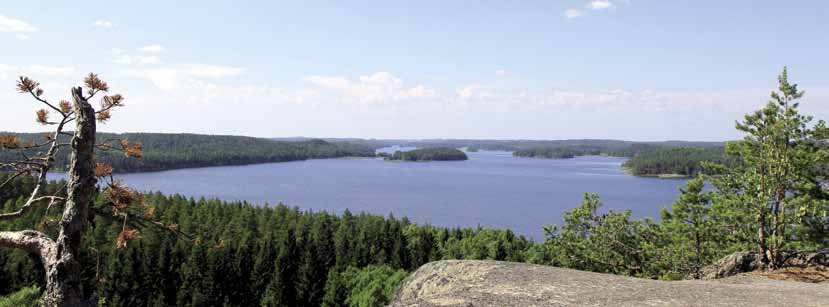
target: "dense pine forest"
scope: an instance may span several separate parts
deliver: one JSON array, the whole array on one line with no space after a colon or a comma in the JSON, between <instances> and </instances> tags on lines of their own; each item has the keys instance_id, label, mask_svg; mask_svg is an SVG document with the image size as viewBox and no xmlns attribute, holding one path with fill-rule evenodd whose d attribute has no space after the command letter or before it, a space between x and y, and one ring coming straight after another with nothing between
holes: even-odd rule
<instances>
[{"instance_id":1,"label":"dense pine forest","mask_svg":"<svg viewBox=\"0 0 829 307\"><path fill-rule=\"evenodd\" d=\"M713 174L719 173L716 169L706 170L703 165L706 162L720 164L732 167L737 165L738 161L734 156L728 156L722 147L714 148L670 148L647 151L634 156L623 164L623 167L628 170L634 175L641 176L654 176L671 174L675 175L694 176L700 173Z\"/></svg>"},{"instance_id":2,"label":"dense pine forest","mask_svg":"<svg viewBox=\"0 0 829 307\"><path fill-rule=\"evenodd\" d=\"M407 151L397 151L390 155L385 155L385 160L413 161L459 161L468 159L467 155L462 151L454 148L442 147L431 147L429 148L418 149Z\"/></svg>"},{"instance_id":3,"label":"dense pine forest","mask_svg":"<svg viewBox=\"0 0 829 307\"><path fill-rule=\"evenodd\" d=\"M143 199L158 220L177 227L178 236L157 228L126 225L139 230L137 239L120 246L114 240L125 227L122 220L95 219L86 237L83 258L85 289L95 292L104 306L384 306L397 285L407 274L426 262L443 259L485 259L524 261L532 242L507 230L460 228L445 228L414 224L406 219L365 214L314 212L283 206L261 207L241 202L228 203L215 200L197 200L175 195L148 194ZM0 248L0 296L31 285L42 284L44 272L38 258L20 250ZM34 227L47 233L53 220L44 217L47 206L39 206L23 219L0 223L0 230ZM32 180L20 180L0 194L4 213L17 208L25 201L24 196L33 186ZM62 183L49 184L49 190L62 188Z\"/></svg>"},{"instance_id":4,"label":"dense pine forest","mask_svg":"<svg viewBox=\"0 0 829 307\"><path fill-rule=\"evenodd\" d=\"M332 142L316 139L311 139L296 141L279 141L251 137L189 134L129 133L121 134L99 133L99 138L103 140L116 140L125 139L141 145L144 153L142 159L132 159L117 151L98 150L98 161L111 165L116 172L136 172L157 171L184 168L294 161L312 159L351 157L374 157L374 150L371 146L341 142ZM1 135L18 135L22 140L41 142L44 134L32 133L23 134L3 133ZM13 151L0 151L0 161L8 161L18 158ZM64 170L67 164L67 155L59 155L55 165L57 170Z\"/></svg>"}]
</instances>

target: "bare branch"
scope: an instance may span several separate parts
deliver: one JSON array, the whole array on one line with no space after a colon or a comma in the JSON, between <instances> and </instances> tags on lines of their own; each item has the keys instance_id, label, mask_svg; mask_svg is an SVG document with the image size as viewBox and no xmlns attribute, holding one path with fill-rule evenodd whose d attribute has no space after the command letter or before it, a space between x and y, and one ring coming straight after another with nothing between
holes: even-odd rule
<instances>
[{"instance_id":1,"label":"bare branch","mask_svg":"<svg viewBox=\"0 0 829 307\"><path fill-rule=\"evenodd\" d=\"M55 246L55 242L42 233L31 230L25 230L16 232L4 231L0 232L0 246L5 247L16 248L25 250L29 252L38 254L41 258L45 258L49 255L54 252Z\"/></svg>"},{"instance_id":2,"label":"bare branch","mask_svg":"<svg viewBox=\"0 0 829 307\"><path fill-rule=\"evenodd\" d=\"M31 95L33 97L40 102L46 104L47 106L65 116L68 115L65 113L60 109L56 107L50 103L48 101L41 98L33 91L28 91Z\"/></svg>"},{"instance_id":3,"label":"bare branch","mask_svg":"<svg viewBox=\"0 0 829 307\"><path fill-rule=\"evenodd\" d=\"M11 220L22 216L33 208L35 204L39 203L41 201L46 200L50 200L49 207L50 207L57 201L62 201L66 198L55 196L44 196L32 199L31 199L18 210L10 213L0 214L0 221Z\"/></svg>"},{"instance_id":4,"label":"bare branch","mask_svg":"<svg viewBox=\"0 0 829 307\"><path fill-rule=\"evenodd\" d=\"M134 228L144 228L150 225L158 229L172 234L176 236L182 236L191 240L195 237L187 233L181 232L177 224L166 224L146 217L142 215L135 214L124 211L119 211L117 212L110 210L103 209L106 207L94 207L92 209L95 214L109 220L113 220L117 218L126 221L135 226ZM124 227L126 227L126 223Z\"/></svg>"},{"instance_id":5,"label":"bare branch","mask_svg":"<svg viewBox=\"0 0 829 307\"><path fill-rule=\"evenodd\" d=\"M24 174L28 173L28 171L19 171L13 175L9 176L3 183L0 183L0 190L1 190L6 187L7 183L8 184L18 177L22 176Z\"/></svg>"}]
</instances>

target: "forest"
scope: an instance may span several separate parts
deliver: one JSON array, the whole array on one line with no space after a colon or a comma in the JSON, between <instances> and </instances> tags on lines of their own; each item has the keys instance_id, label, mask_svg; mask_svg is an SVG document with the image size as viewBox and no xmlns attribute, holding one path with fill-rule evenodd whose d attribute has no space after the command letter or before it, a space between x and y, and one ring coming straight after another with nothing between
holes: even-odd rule
<instances>
[{"instance_id":1,"label":"forest","mask_svg":"<svg viewBox=\"0 0 829 307\"><path fill-rule=\"evenodd\" d=\"M554 140L481 140L459 139L429 139L404 142L399 145L410 147L444 147L461 148L465 147L470 151L482 150L505 151L515 151L539 148L556 148L560 147L579 148L586 150L598 150L609 155L618 156L631 156L635 153L650 148L661 148L690 147L699 148L723 146L722 142L665 141L657 142L641 142L604 139L576 139Z\"/></svg>"},{"instance_id":2,"label":"forest","mask_svg":"<svg viewBox=\"0 0 829 307\"><path fill-rule=\"evenodd\" d=\"M570 145L533 147L517 150L513 152L513 156L520 157L536 158L555 159L564 159L573 158L578 156L595 155L602 155L618 157L632 157L640 154L658 150L663 147L654 145L639 143L634 143L618 146L586 145Z\"/></svg>"},{"instance_id":3,"label":"forest","mask_svg":"<svg viewBox=\"0 0 829 307\"><path fill-rule=\"evenodd\" d=\"M715 169L705 170L704 163L714 163L734 167L738 162L737 158L726 154L724 147L666 147L658 145L636 143L617 147L608 147L579 145L552 147L536 147L518 150L513 152L513 156L520 157L554 159L565 159L588 155L602 155L618 157L630 157L621 167L631 174L637 176L664 176L668 175L685 176L694 176L700 173L713 175L718 173Z\"/></svg>"},{"instance_id":4,"label":"forest","mask_svg":"<svg viewBox=\"0 0 829 307\"><path fill-rule=\"evenodd\" d=\"M111 165L115 171L120 173L158 171L184 168L295 161L301 160L346 157L374 157L374 150L371 146L340 142L330 142L318 139L307 139L295 141L277 141L268 139L238 136L205 135L193 134L127 133L123 134L99 133L99 138L103 140L119 140L124 139L141 145L144 153L140 159L127 158L122 152L98 150L98 161ZM20 134L14 133L0 133L4 135L15 135L26 141L41 141L43 134L35 133ZM18 158L17 153L10 151L0 151L0 161L8 161ZM67 155L57 155L56 170L65 170L67 163Z\"/></svg>"},{"instance_id":5,"label":"forest","mask_svg":"<svg viewBox=\"0 0 829 307\"><path fill-rule=\"evenodd\" d=\"M258 206L243 202L228 203L210 199L193 199L177 195L147 194L142 200L153 209L153 215L165 224L176 225L179 236L152 227L140 228L137 239L119 247L114 240L124 228L123 221L99 218L91 222L82 253L84 289L95 292L103 306L384 306L396 286L407 274L426 262L444 259L490 259L523 262L532 242L507 230L476 228L446 228L414 224L404 217L352 214L348 210L338 215L323 211L306 211L284 205ZM37 257L20 250L0 248L0 296L34 285L42 286L44 273ZM38 229L48 232L53 221L45 217L46 206L39 206L24 218L0 223L0 229L19 229L37 225ZM25 202L25 195L33 186L32 180L20 180L0 194L4 201L3 212L9 212ZM64 183L51 183L49 190L60 189ZM97 202L99 207L103 196L99 194Z\"/></svg>"},{"instance_id":6,"label":"forest","mask_svg":"<svg viewBox=\"0 0 829 307\"><path fill-rule=\"evenodd\" d=\"M704 162L719 164L731 167L736 166L740 161L735 157L727 155L723 147L714 147L712 148L663 148L655 150L643 152L634 156L623 164L623 168L627 170L632 174L638 176L656 176L669 174L673 175L692 176L702 173L713 175L719 174L717 169L708 170L704 168Z\"/></svg>"},{"instance_id":7,"label":"forest","mask_svg":"<svg viewBox=\"0 0 829 307\"><path fill-rule=\"evenodd\" d=\"M797 101L804 93L789 82L784 68L771 101L735 124L745 137L725 144L723 152L734 161L707 161L704 171L685 170L696 175L681 188L679 198L661 210L660 218L633 218L632 210L605 210L599 194L584 193L581 203L544 228L545 242L533 242L508 230L481 228L449 228L415 224L404 217L303 210L287 206L188 198L184 196L134 192L115 181L96 187L95 182L110 175L95 164L94 177L87 177L90 199L83 204L89 214L75 220L87 230L76 240L80 288L102 306L385 306L403 278L426 262L444 259L489 259L550 265L590 271L665 280L700 279L704 267L734 252L752 252L764 269L785 269L790 255L829 247L829 173L828 128L823 120L812 123L812 117L799 113ZM73 216L72 201L56 202L59 196L34 197L38 195L70 195L80 185L63 182L38 183L34 177L21 172L0 175L0 217L0 240L0 287L0 301L18 307L48 286L46 264L49 258L26 249L64 232L67 224L60 214ZM685 154L684 148L656 155L661 159ZM4 148L21 148L17 139L2 139ZM321 146L331 146L325 141L306 141ZM552 206L569 206L550 199ZM651 148L646 144L630 151ZM425 149L437 153L450 150ZM718 154L719 147L707 154Z\"/></svg>"},{"instance_id":8,"label":"forest","mask_svg":"<svg viewBox=\"0 0 829 307\"><path fill-rule=\"evenodd\" d=\"M454 148L444 147L431 147L427 148L417 149L406 151L397 151L390 155L383 157L387 160L408 161L458 161L467 160L468 156L462 151Z\"/></svg>"}]
</instances>

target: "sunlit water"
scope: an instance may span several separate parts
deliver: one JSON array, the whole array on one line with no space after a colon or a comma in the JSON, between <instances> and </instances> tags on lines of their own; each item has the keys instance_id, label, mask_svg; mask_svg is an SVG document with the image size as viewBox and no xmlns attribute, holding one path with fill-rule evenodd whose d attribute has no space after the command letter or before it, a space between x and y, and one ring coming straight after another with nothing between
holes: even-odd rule
<instances>
[{"instance_id":1,"label":"sunlit water","mask_svg":"<svg viewBox=\"0 0 829 307\"><path fill-rule=\"evenodd\" d=\"M281 203L306 209L323 210L339 213L347 208L353 212L367 212L385 215L405 216L416 222L444 226L476 226L508 228L537 240L543 240L543 225L560 223L564 212L578 205L584 192L600 193L606 209L632 209L635 216L658 216L661 207L669 206L678 195L678 187L684 184L684 180L643 178L626 175L620 169L623 158L589 156L559 160L516 158L507 152L469 152L469 161L433 162L393 162L376 159L333 159L237 166L201 168L119 175L128 185L139 190L227 200L244 200L257 204Z\"/></svg>"}]
</instances>

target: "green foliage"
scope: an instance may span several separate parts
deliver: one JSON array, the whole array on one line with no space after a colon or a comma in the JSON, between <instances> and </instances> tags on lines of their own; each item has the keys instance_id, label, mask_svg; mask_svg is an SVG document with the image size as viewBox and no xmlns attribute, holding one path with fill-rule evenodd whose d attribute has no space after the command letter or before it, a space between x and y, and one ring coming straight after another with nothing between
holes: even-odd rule
<instances>
[{"instance_id":1,"label":"green foliage","mask_svg":"<svg viewBox=\"0 0 829 307\"><path fill-rule=\"evenodd\" d=\"M660 277L666 279L677 279L687 277L700 278L702 268L723 256L723 243L720 239L726 234L715 222L712 217L711 208L712 194L703 192L705 182L703 177L699 176L688 181L685 188L680 188L681 194L669 210L662 208L662 218L657 231L657 241L649 247L655 263L660 273Z\"/></svg>"},{"instance_id":2,"label":"green foliage","mask_svg":"<svg viewBox=\"0 0 829 307\"><path fill-rule=\"evenodd\" d=\"M393 271L387 279L352 285L354 302L383 302L396 283L402 278L399 272L414 270L426 262L444 259L485 259L522 261L532 242L507 230L460 228L451 229L410 223L407 219L346 212L339 216L325 212L303 211L282 205L260 207L242 202L227 203L215 200L197 200L154 193L145 196L146 203L155 208L155 217L165 224L176 224L185 236L177 237L154 227L141 228L138 240L130 241L126 248L117 250L114 241L124 221L97 217L90 225L82 255L84 289L96 292L102 304L108 306L218 306L320 306L327 295L334 301L345 302L352 294L325 293L331 282L338 282L337 275L344 283L352 281L351 275L339 276L350 267L357 269L375 267L359 275L367 278ZM0 258L0 295L10 293L28 285L43 283L42 267L35 257L16 250L1 249ZM21 219L0 222L0 229L22 229L40 224L47 206L37 206ZM14 182L19 194L12 195L0 211L6 212L17 209L24 201L28 184L25 179ZM51 183L49 189L59 188L63 184ZM52 213L61 209L53 207Z\"/></svg>"},{"instance_id":3,"label":"green foliage","mask_svg":"<svg viewBox=\"0 0 829 307\"><path fill-rule=\"evenodd\" d=\"M372 265L361 269L353 267L349 267L341 273L333 272L328 275L329 281L326 287L326 291L322 306L330 307L339 306L368 307L379 307L386 306L392 299L397 286L408 274L405 270L394 269L385 265Z\"/></svg>"},{"instance_id":4,"label":"green foliage","mask_svg":"<svg viewBox=\"0 0 829 307\"><path fill-rule=\"evenodd\" d=\"M334 143L316 139L289 142L250 137L188 134L129 133L121 134L98 133L98 140L109 140L128 139L130 143L141 143L144 155L141 159L129 158L119 151L113 150L107 151L100 149L96 152L99 161L111 165L118 172L136 172L157 171L184 168L294 161L311 159L334 158L350 156L374 157L374 149L369 146L338 142ZM20 157L15 151L0 150L0 161L11 161ZM68 163L68 151L66 154L58 155L55 165L57 170L65 170ZM15 134L26 140L41 140L42 134L31 133L29 134Z\"/></svg>"},{"instance_id":5,"label":"green foliage","mask_svg":"<svg viewBox=\"0 0 829 307\"><path fill-rule=\"evenodd\" d=\"M602 153L598 150L594 151L580 151L574 148L568 147L539 147L537 148L526 149L515 151L513 152L513 156L520 157L546 158L549 159L564 159L573 158L578 155L585 155L589 153L596 154Z\"/></svg>"},{"instance_id":6,"label":"green foliage","mask_svg":"<svg viewBox=\"0 0 829 307\"><path fill-rule=\"evenodd\" d=\"M726 148L729 154L739 157L743 162L739 168L730 168L727 175L713 182L721 192L723 200L732 204L740 204L744 220L748 219L746 215L753 216L757 247L764 263L776 268L782 261L780 251L795 246L801 247L810 245L799 234L809 237L816 233L825 233L827 199L822 184L825 179L825 173L822 168L829 159L829 153L822 139L825 135L825 125L822 121L811 127L812 117L800 114L798 100L805 94L797 89L797 85L789 83L785 67L779 78L779 91L771 94L772 99L762 109L747 115L743 121L737 123L736 128L747 134L742 140L729 143Z\"/></svg>"},{"instance_id":7,"label":"green foliage","mask_svg":"<svg viewBox=\"0 0 829 307\"><path fill-rule=\"evenodd\" d=\"M407 151L396 151L391 155L384 158L387 160L416 161L450 161L467 160L468 158L466 154L462 151L454 148L442 147L435 147L433 148L426 148Z\"/></svg>"},{"instance_id":8,"label":"green foliage","mask_svg":"<svg viewBox=\"0 0 829 307\"><path fill-rule=\"evenodd\" d=\"M610 211L600 214L599 209L602 205L598 195L586 193L580 206L565 213L564 223L560 228L556 225L551 225L544 228L547 236L546 244L549 248L553 265L597 272L630 275L644 277L655 277L649 267L650 263L644 250L646 245L653 240L655 228L650 220L630 220L631 211L619 212Z\"/></svg>"},{"instance_id":9,"label":"green foliage","mask_svg":"<svg viewBox=\"0 0 829 307\"><path fill-rule=\"evenodd\" d=\"M714 147L710 148L663 148L655 150L643 152L634 156L623 164L623 167L629 170L633 175L642 176L654 176L666 174L675 174L687 176L695 176L702 173L707 174L718 174L717 169L705 169L703 166L704 162L714 163L724 165L730 167L735 167L739 163L737 157L727 156L723 147Z\"/></svg>"},{"instance_id":10,"label":"green foliage","mask_svg":"<svg viewBox=\"0 0 829 307\"><path fill-rule=\"evenodd\" d=\"M642 153L654 151L661 147L654 145L639 143L617 143L611 142L606 144L600 143L596 145L588 145L582 144L572 145L544 146L532 147L515 150L512 156L520 157L524 157L554 159L564 159L573 158L577 156L596 155L603 155L621 157L631 157Z\"/></svg>"},{"instance_id":11,"label":"green foliage","mask_svg":"<svg viewBox=\"0 0 829 307\"><path fill-rule=\"evenodd\" d=\"M23 288L18 291L8 295L0 297L0 307L35 307L40 306L41 288L36 285Z\"/></svg>"},{"instance_id":12,"label":"green foliage","mask_svg":"<svg viewBox=\"0 0 829 307\"><path fill-rule=\"evenodd\" d=\"M686 168L688 174L699 173L695 166L683 163L700 160L715 176L698 177L689 181L680 196L670 209L663 209L661 222L655 224L649 220L630 220L630 212L599 212L601 204L597 195L586 194L581 205L565 214L565 222L560 228L556 225L546 226L547 238L544 249L537 247L529 249L526 255L530 261L570 267L585 270L665 279L698 278L702 267L732 252L750 250L759 251L767 265L778 267L782 261L781 251L789 249L824 249L829 241L829 196L826 192L829 157L826 140L829 132L822 121L810 127L811 117L799 114L797 100L804 94L788 82L785 68L779 79L779 92L772 93L773 100L762 109L746 116L744 121L737 124L737 129L747 134L743 140L727 143L726 150L736 161L704 158L710 149L700 150L673 149L645 153L631 160L634 164L651 166L654 172L664 169ZM682 156L696 151L699 155ZM706 181L711 189L706 192ZM669 164L659 164L668 161L676 161Z\"/></svg>"}]
</instances>

